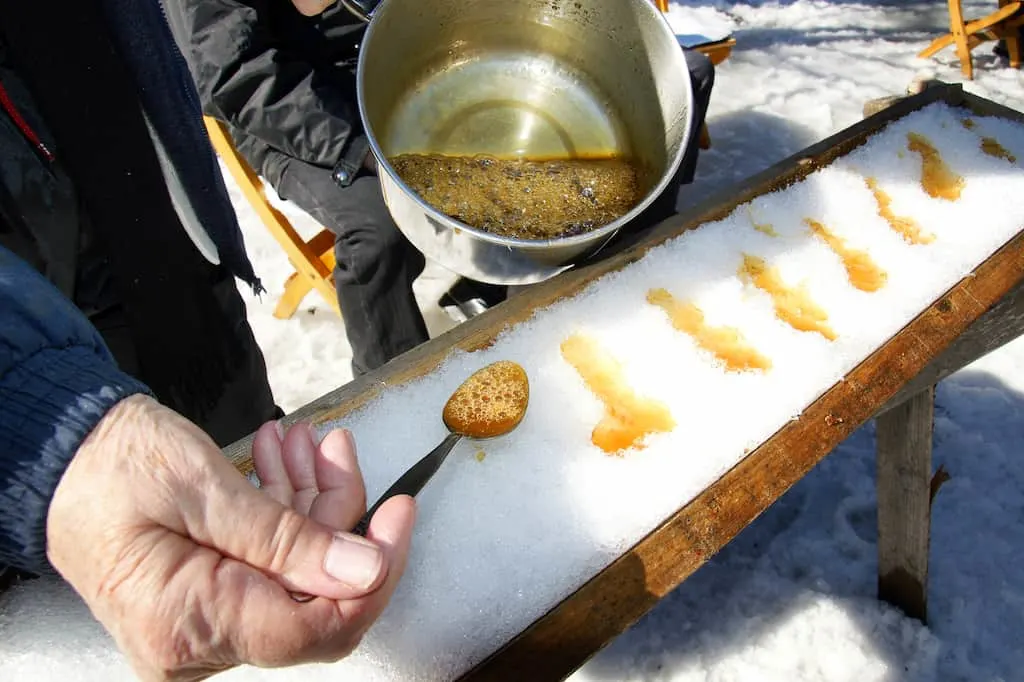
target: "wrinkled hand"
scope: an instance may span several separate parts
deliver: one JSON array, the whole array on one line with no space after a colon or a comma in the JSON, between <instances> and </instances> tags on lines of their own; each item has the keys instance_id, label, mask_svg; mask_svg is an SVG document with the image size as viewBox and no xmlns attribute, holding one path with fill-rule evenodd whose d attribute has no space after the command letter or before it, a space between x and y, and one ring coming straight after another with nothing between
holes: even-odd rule
<instances>
[{"instance_id":1,"label":"wrinkled hand","mask_svg":"<svg viewBox=\"0 0 1024 682\"><path fill-rule=\"evenodd\" d=\"M349 431L333 430L318 446L308 425L296 425L282 438L275 423L266 424L257 433L252 454L265 489L258 490L239 474L205 433L188 421L150 398L134 395L115 406L80 447L61 480L50 507L47 525L48 553L53 565L82 597L144 680L197 680L242 663L272 668L304 662L337 660L349 654L389 601L405 566L415 514L415 503L407 495L390 500L374 515L366 540L339 530L352 528L365 510L365 492ZM325 597L301 605L290 599L289 590Z\"/></svg>"}]
</instances>

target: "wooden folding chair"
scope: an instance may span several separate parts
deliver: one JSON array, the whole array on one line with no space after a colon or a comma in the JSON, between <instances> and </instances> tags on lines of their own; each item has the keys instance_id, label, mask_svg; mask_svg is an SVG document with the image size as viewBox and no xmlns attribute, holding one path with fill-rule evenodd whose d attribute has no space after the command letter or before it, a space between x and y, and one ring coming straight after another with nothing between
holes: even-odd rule
<instances>
[{"instance_id":1,"label":"wooden folding chair","mask_svg":"<svg viewBox=\"0 0 1024 682\"><path fill-rule=\"evenodd\" d=\"M340 311L332 276L335 263L333 233L325 229L308 241L303 239L283 213L271 205L265 193L262 180L235 148L226 126L221 121L204 115L204 121L213 146L251 206L286 253L295 271L285 282L284 291L273 314L280 319L290 318L310 291L315 289L340 317Z\"/></svg>"},{"instance_id":2,"label":"wooden folding chair","mask_svg":"<svg viewBox=\"0 0 1024 682\"><path fill-rule=\"evenodd\" d=\"M986 42L1003 39L1006 43L1011 68L1021 68L1021 48L1018 31L1024 24L1024 3L1017 0L999 0L998 9L984 17L969 21L965 21L960 0L947 0L950 20L950 33L935 40L917 56L927 59L949 45L954 45L964 77L969 80L973 78L973 68L970 50Z\"/></svg>"}]
</instances>

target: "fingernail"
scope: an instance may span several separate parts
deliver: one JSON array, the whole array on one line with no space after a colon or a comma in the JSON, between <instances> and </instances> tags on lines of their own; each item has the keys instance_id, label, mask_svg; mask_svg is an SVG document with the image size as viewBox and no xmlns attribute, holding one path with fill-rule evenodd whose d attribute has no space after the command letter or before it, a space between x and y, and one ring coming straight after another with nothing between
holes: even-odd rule
<instances>
[{"instance_id":1,"label":"fingernail","mask_svg":"<svg viewBox=\"0 0 1024 682\"><path fill-rule=\"evenodd\" d=\"M319 430L314 426L306 421L306 426L309 430L309 439L312 440L314 445L318 445L324 438L319 437Z\"/></svg>"},{"instance_id":2,"label":"fingernail","mask_svg":"<svg viewBox=\"0 0 1024 682\"><path fill-rule=\"evenodd\" d=\"M285 426L281 420L277 420L275 423L275 428L280 440L284 441L283 440L285 436Z\"/></svg>"},{"instance_id":3,"label":"fingernail","mask_svg":"<svg viewBox=\"0 0 1024 682\"><path fill-rule=\"evenodd\" d=\"M324 569L333 578L354 588L366 589L376 582L383 567L383 554L377 545L358 537L348 534L336 534L325 556Z\"/></svg>"},{"instance_id":4,"label":"fingernail","mask_svg":"<svg viewBox=\"0 0 1024 682\"><path fill-rule=\"evenodd\" d=\"M307 429L309 436L311 442L315 445L319 445L322 440L317 429L313 424L308 422L304 422L304 425Z\"/></svg>"},{"instance_id":5,"label":"fingernail","mask_svg":"<svg viewBox=\"0 0 1024 682\"><path fill-rule=\"evenodd\" d=\"M344 434L347 439L353 455L357 455L357 449L355 440L354 435L348 428L343 429Z\"/></svg>"}]
</instances>

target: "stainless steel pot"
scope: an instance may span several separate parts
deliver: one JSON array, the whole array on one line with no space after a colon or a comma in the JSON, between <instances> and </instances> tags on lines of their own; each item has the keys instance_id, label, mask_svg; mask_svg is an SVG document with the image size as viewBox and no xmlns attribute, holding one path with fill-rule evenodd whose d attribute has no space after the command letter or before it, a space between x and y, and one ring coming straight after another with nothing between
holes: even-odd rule
<instances>
[{"instance_id":1,"label":"stainless steel pot","mask_svg":"<svg viewBox=\"0 0 1024 682\"><path fill-rule=\"evenodd\" d=\"M676 172L691 134L692 98L688 70L680 48L662 13L648 0L385 0L341 0L345 6L369 23L361 45L357 73L359 108L378 166L384 197L396 223L409 240L429 258L462 275L496 284L529 284L549 278L597 249L659 196ZM639 204L616 221L577 236L540 241L503 237L469 227L437 211L418 197L399 177L387 159L404 153L549 157L619 154L639 159L651 172L650 190Z\"/></svg>"}]
</instances>

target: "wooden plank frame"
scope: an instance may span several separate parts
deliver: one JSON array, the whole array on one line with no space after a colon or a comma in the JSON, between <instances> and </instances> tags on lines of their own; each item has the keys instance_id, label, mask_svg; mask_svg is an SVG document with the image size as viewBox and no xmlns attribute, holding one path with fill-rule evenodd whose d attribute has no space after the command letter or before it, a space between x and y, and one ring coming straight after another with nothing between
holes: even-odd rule
<instances>
[{"instance_id":1,"label":"wooden plank frame","mask_svg":"<svg viewBox=\"0 0 1024 682\"><path fill-rule=\"evenodd\" d=\"M723 476L593 578L463 676L464 680L564 679L638 619L732 539L858 427L884 407L892 408L898 393L924 371L934 377L953 371L958 362L972 360L961 348L953 359L944 359L944 352L976 321L1009 294L1019 292L1024 275L1024 234L1020 234L948 291L826 393ZM908 98L804 150L739 184L719 191L699 206L659 224L639 243L602 262L570 270L523 293L307 405L285 418L286 423L303 420L321 423L341 417L372 400L381 389L427 375L455 348L471 351L489 346L502 330L530 317L534 311L578 292L595 279L639 260L650 248L699 225L722 218L756 196L787 187L857 147L890 122L938 100L980 115L993 115L1024 121L1023 114L964 92L959 85L943 85ZM242 473L251 472L251 436L228 447L225 453Z\"/></svg>"}]
</instances>

